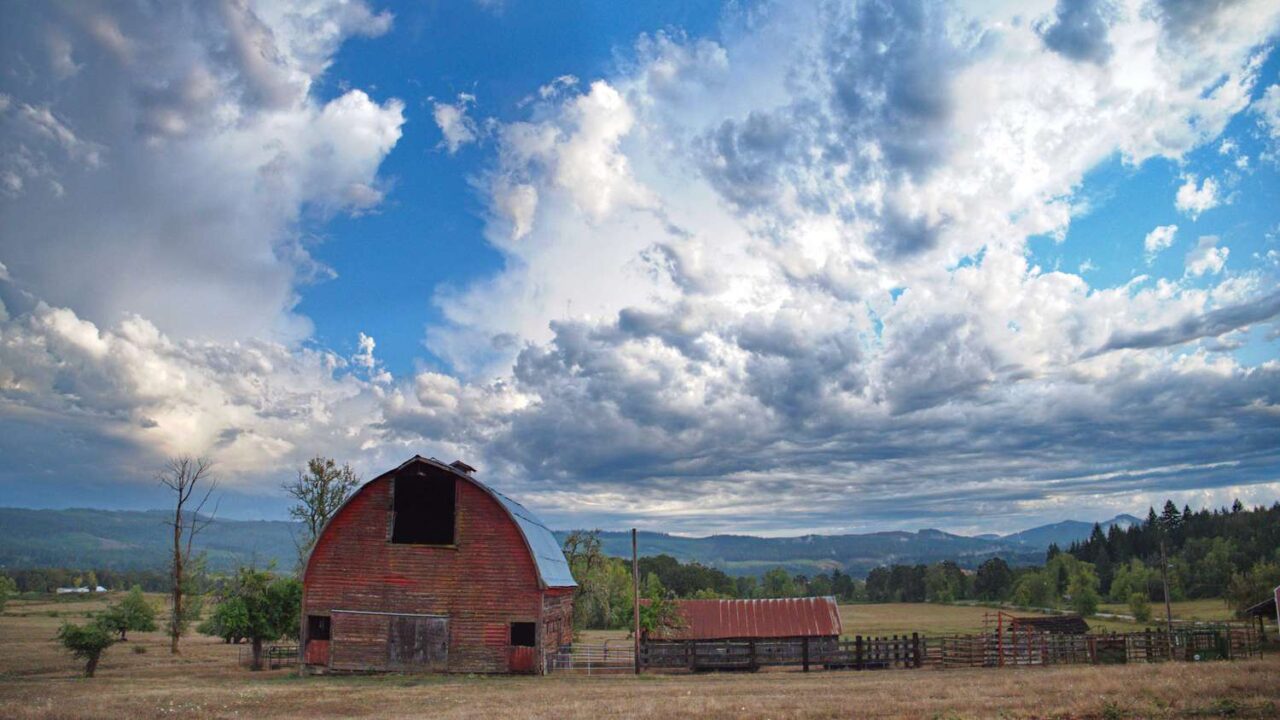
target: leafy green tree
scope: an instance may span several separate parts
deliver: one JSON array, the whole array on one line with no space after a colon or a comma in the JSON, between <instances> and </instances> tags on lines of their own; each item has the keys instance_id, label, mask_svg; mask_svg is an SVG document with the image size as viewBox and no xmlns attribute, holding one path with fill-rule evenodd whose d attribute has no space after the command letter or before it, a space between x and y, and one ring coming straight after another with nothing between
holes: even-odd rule
<instances>
[{"instance_id":1,"label":"leafy green tree","mask_svg":"<svg viewBox=\"0 0 1280 720\"><path fill-rule=\"evenodd\" d=\"M334 459L315 457L308 461L306 469L298 471L296 480L283 484L283 489L296 501L289 509L290 517L302 524L302 535L297 541L299 571L304 570L303 565L324 526L359 486L361 480L348 463L339 467Z\"/></svg>"},{"instance_id":2,"label":"leafy green tree","mask_svg":"<svg viewBox=\"0 0 1280 720\"><path fill-rule=\"evenodd\" d=\"M262 644L285 637L297 637L299 629L300 609L302 589L300 582L293 578L277 578L271 572L242 567L238 571L224 601L237 601L243 605L244 612L236 616L239 626L225 628L238 636L247 638L252 646L253 661L252 668L258 671L261 667Z\"/></svg>"},{"instance_id":3,"label":"leafy green tree","mask_svg":"<svg viewBox=\"0 0 1280 720\"><path fill-rule=\"evenodd\" d=\"M196 628L201 634L222 638L225 643L238 643L244 639L243 631L249 626L248 610L242 599L235 597L225 599L218 603L208 617Z\"/></svg>"},{"instance_id":4,"label":"leafy green tree","mask_svg":"<svg viewBox=\"0 0 1280 720\"><path fill-rule=\"evenodd\" d=\"M1121 566L1117 569L1109 591L1109 598L1115 602L1128 602L1131 596L1135 594L1141 594L1149 599L1153 580L1158 580L1157 571L1147 567L1141 560L1134 558L1126 564Z\"/></svg>"},{"instance_id":5,"label":"leafy green tree","mask_svg":"<svg viewBox=\"0 0 1280 720\"><path fill-rule=\"evenodd\" d=\"M1270 561L1258 561L1246 573L1234 573L1227 587L1226 600L1238 616L1242 616L1246 609L1259 602L1266 600L1280 583L1280 562Z\"/></svg>"},{"instance_id":6,"label":"leafy green tree","mask_svg":"<svg viewBox=\"0 0 1280 720\"><path fill-rule=\"evenodd\" d=\"M762 592L764 598L779 598L794 597L799 594L794 580L784 569L779 567L766 572L762 580Z\"/></svg>"},{"instance_id":7,"label":"leafy green tree","mask_svg":"<svg viewBox=\"0 0 1280 720\"><path fill-rule=\"evenodd\" d=\"M1096 613L1100 599L1098 588L1099 583L1095 574L1090 570L1072 576L1068 587L1071 607L1077 613L1083 616L1088 616Z\"/></svg>"},{"instance_id":8,"label":"leafy green tree","mask_svg":"<svg viewBox=\"0 0 1280 720\"><path fill-rule=\"evenodd\" d=\"M642 603L640 609L640 626L642 637L661 637L670 631L680 627L682 620L675 602L655 574L651 574L645 577L644 588L644 598L647 602Z\"/></svg>"},{"instance_id":9,"label":"leafy green tree","mask_svg":"<svg viewBox=\"0 0 1280 720\"><path fill-rule=\"evenodd\" d=\"M82 626L65 623L59 630L56 637L74 657L85 660L85 677L93 677L102 654L106 649L116 642L109 628L100 623L93 622Z\"/></svg>"},{"instance_id":10,"label":"leafy green tree","mask_svg":"<svg viewBox=\"0 0 1280 720\"><path fill-rule=\"evenodd\" d=\"M926 589L926 599L930 602L937 602L944 603L966 598L966 579L964 573L954 561L944 561L929 566L926 571L925 581Z\"/></svg>"},{"instance_id":11,"label":"leafy green tree","mask_svg":"<svg viewBox=\"0 0 1280 720\"><path fill-rule=\"evenodd\" d=\"M833 592L840 600L853 600L858 591L858 585L852 576L842 572L838 568L832 572L832 585Z\"/></svg>"},{"instance_id":12,"label":"leafy green tree","mask_svg":"<svg viewBox=\"0 0 1280 720\"><path fill-rule=\"evenodd\" d=\"M1145 592L1134 592L1129 596L1128 603L1129 609L1131 614L1137 622L1144 623L1149 622L1152 615L1150 602L1148 596Z\"/></svg>"},{"instance_id":13,"label":"leafy green tree","mask_svg":"<svg viewBox=\"0 0 1280 720\"><path fill-rule=\"evenodd\" d=\"M564 552L578 586L575 592L574 609L574 626L576 630L615 628L630 628L633 623L632 575L630 564L623 560L603 555L598 531L575 531L565 539Z\"/></svg>"},{"instance_id":14,"label":"leafy green tree","mask_svg":"<svg viewBox=\"0 0 1280 720\"><path fill-rule=\"evenodd\" d=\"M1050 580L1048 574L1044 571L1029 571L1020 576L1016 582L1013 593L1013 600L1016 605L1027 607L1044 607L1052 604L1056 595L1054 581Z\"/></svg>"},{"instance_id":15,"label":"leafy green tree","mask_svg":"<svg viewBox=\"0 0 1280 720\"><path fill-rule=\"evenodd\" d=\"M1014 575L1008 564L1002 558L994 557L983 562L978 568L975 579L974 588L976 595L982 600L996 601L1005 599L1009 595L1014 583Z\"/></svg>"},{"instance_id":16,"label":"leafy green tree","mask_svg":"<svg viewBox=\"0 0 1280 720\"><path fill-rule=\"evenodd\" d=\"M0 574L0 612L3 612L9 598L10 597L17 594L17 585L14 579Z\"/></svg>"},{"instance_id":17,"label":"leafy green tree","mask_svg":"<svg viewBox=\"0 0 1280 720\"><path fill-rule=\"evenodd\" d=\"M139 586L134 586L128 594L119 602L108 607L99 619L103 626L118 634L119 641L127 641L127 632L131 630L141 632L149 632L157 629L155 608L148 602Z\"/></svg>"}]
</instances>

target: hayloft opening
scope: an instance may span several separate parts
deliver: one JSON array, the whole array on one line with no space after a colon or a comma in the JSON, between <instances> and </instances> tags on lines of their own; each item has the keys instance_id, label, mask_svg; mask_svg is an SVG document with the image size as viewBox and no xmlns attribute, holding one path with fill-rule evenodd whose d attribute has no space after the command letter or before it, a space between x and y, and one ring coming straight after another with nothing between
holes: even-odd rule
<instances>
[{"instance_id":1,"label":"hayloft opening","mask_svg":"<svg viewBox=\"0 0 1280 720\"><path fill-rule=\"evenodd\" d=\"M512 646L523 647L534 647L536 644L536 623L530 622L511 622L510 642Z\"/></svg>"},{"instance_id":2,"label":"hayloft opening","mask_svg":"<svg viewBox=\"0 0 1280 720\"><path fill-rule=\"evenodd\" d=\"M454 477L408 476L396 478L394 488L394 513L392 543L450 545L455 543L455 482Z\"/></svg>"}]
</instances>

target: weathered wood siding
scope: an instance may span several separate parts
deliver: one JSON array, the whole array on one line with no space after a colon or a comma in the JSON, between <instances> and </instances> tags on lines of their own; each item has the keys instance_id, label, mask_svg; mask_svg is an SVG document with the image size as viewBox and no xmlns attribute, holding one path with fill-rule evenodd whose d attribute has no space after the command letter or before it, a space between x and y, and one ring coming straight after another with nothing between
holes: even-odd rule
<instances>
[{"instance_id":1,"label":"weathered wood siding","mask_svg":"<svg viewBox=\"0 0 1280 720\"><path fill-rule=\"evenodd\" d=\"M560 648L573 643L573 606L574 588L551 588L544 593L540 645L547 653L552 653Z\"/></svg>"},{"instance_id":2,"label":"weathered wood siding","mask_svg":"<svg viewBox=\"0 0 1280 720\"><path fill-rule=\"evenodd\" d=\"M332 521L314 548L304 580L303 615L333 615L329 666L338 670L397 670L389 662L390 615L332 614L336 610L447 617L448 651L445 672L507 672L510 622L543 622L544 596L555 597L555 613L563 614L564 593L572 600L572 589L542 591L525 540L505 509L487 492L464 479L455 477L457 501L455 547L395 544L388 542L392 502L392 476L366 484ZM411 467L401 471L401 475L441 471ZM558 638L566 637L565 622L559 622ZM399 477L400 481L413 482L413 477Z\"/></svg>"}]
</instances>

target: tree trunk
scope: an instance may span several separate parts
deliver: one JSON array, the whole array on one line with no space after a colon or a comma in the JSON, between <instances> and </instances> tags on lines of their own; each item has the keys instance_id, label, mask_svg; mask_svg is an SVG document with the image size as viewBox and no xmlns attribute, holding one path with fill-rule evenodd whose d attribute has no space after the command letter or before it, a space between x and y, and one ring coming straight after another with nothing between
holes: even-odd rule
<instances>
[{"instance_id":1,"label":"tree trunk","mask_svg":"<svg viewBox=\"0 0 1280 720\"><path fill-rule=\"evenodd\" d=\"M100 657L99 655L94 655L88 659L85 669L85 676L91 678L94 676Z\"/></svg>"},{"instance_id":2,"label":"tree trunk","mask_svg":"<svg viewBox=\"0 0 1280 720\"><path fill-rule=\"evenodd\" d=\"M173 602L171 629L171 654L179 654L179 640L181 632L182 602L182 582L183 562L181 545L182 527L182 511L181 502L179 502L174 524L174 542L172 598Z\"/></svg>"},{"instance_id":3,"label":"tree trunk","mask_svg":"<svg viewBox=\"0 0 1280 720\"><path fill-rule=\"evenodd\" d=\"M252 643L252 669L256 671L262 669L261 657L262 647L262 642L261 638L253 638Z\"/></svg>"}]
</instances>

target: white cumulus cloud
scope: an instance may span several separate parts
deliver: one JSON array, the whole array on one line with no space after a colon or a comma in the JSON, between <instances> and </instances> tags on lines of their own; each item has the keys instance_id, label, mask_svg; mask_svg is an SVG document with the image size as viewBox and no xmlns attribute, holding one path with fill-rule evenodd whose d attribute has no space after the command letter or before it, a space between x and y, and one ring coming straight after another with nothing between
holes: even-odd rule
<instances>
[{"instance_id":1,"label":"white cumulus cloud","mask_svg":"<svg viewBox=\"0 0 1280 720\"><path fill-rule=\"evenodd\" d=\"M1217 182L1210 176L1199 182L1195 175L1185 175L1183 184L1178 188L1175 199L1175 205L1177 209L1195 219L1202 213L1219 205L1220 201Z\"/></svg>"},{"instance_id":2,"label":"white cumulus cloud","mask_svg":"<svg viewBox=\"0 0 1280 720\"><path fill-rule=\"evenodd\" d=\"M1229 253L1229 248L1224 246L1218 247L1219 237L1210 235L1200 237L1195 248L1190 251L1186 257L1186 273L1191 276L1201 276L1207 274L1216 274L1222 271Z\"/></svg>"}]
</instances>

